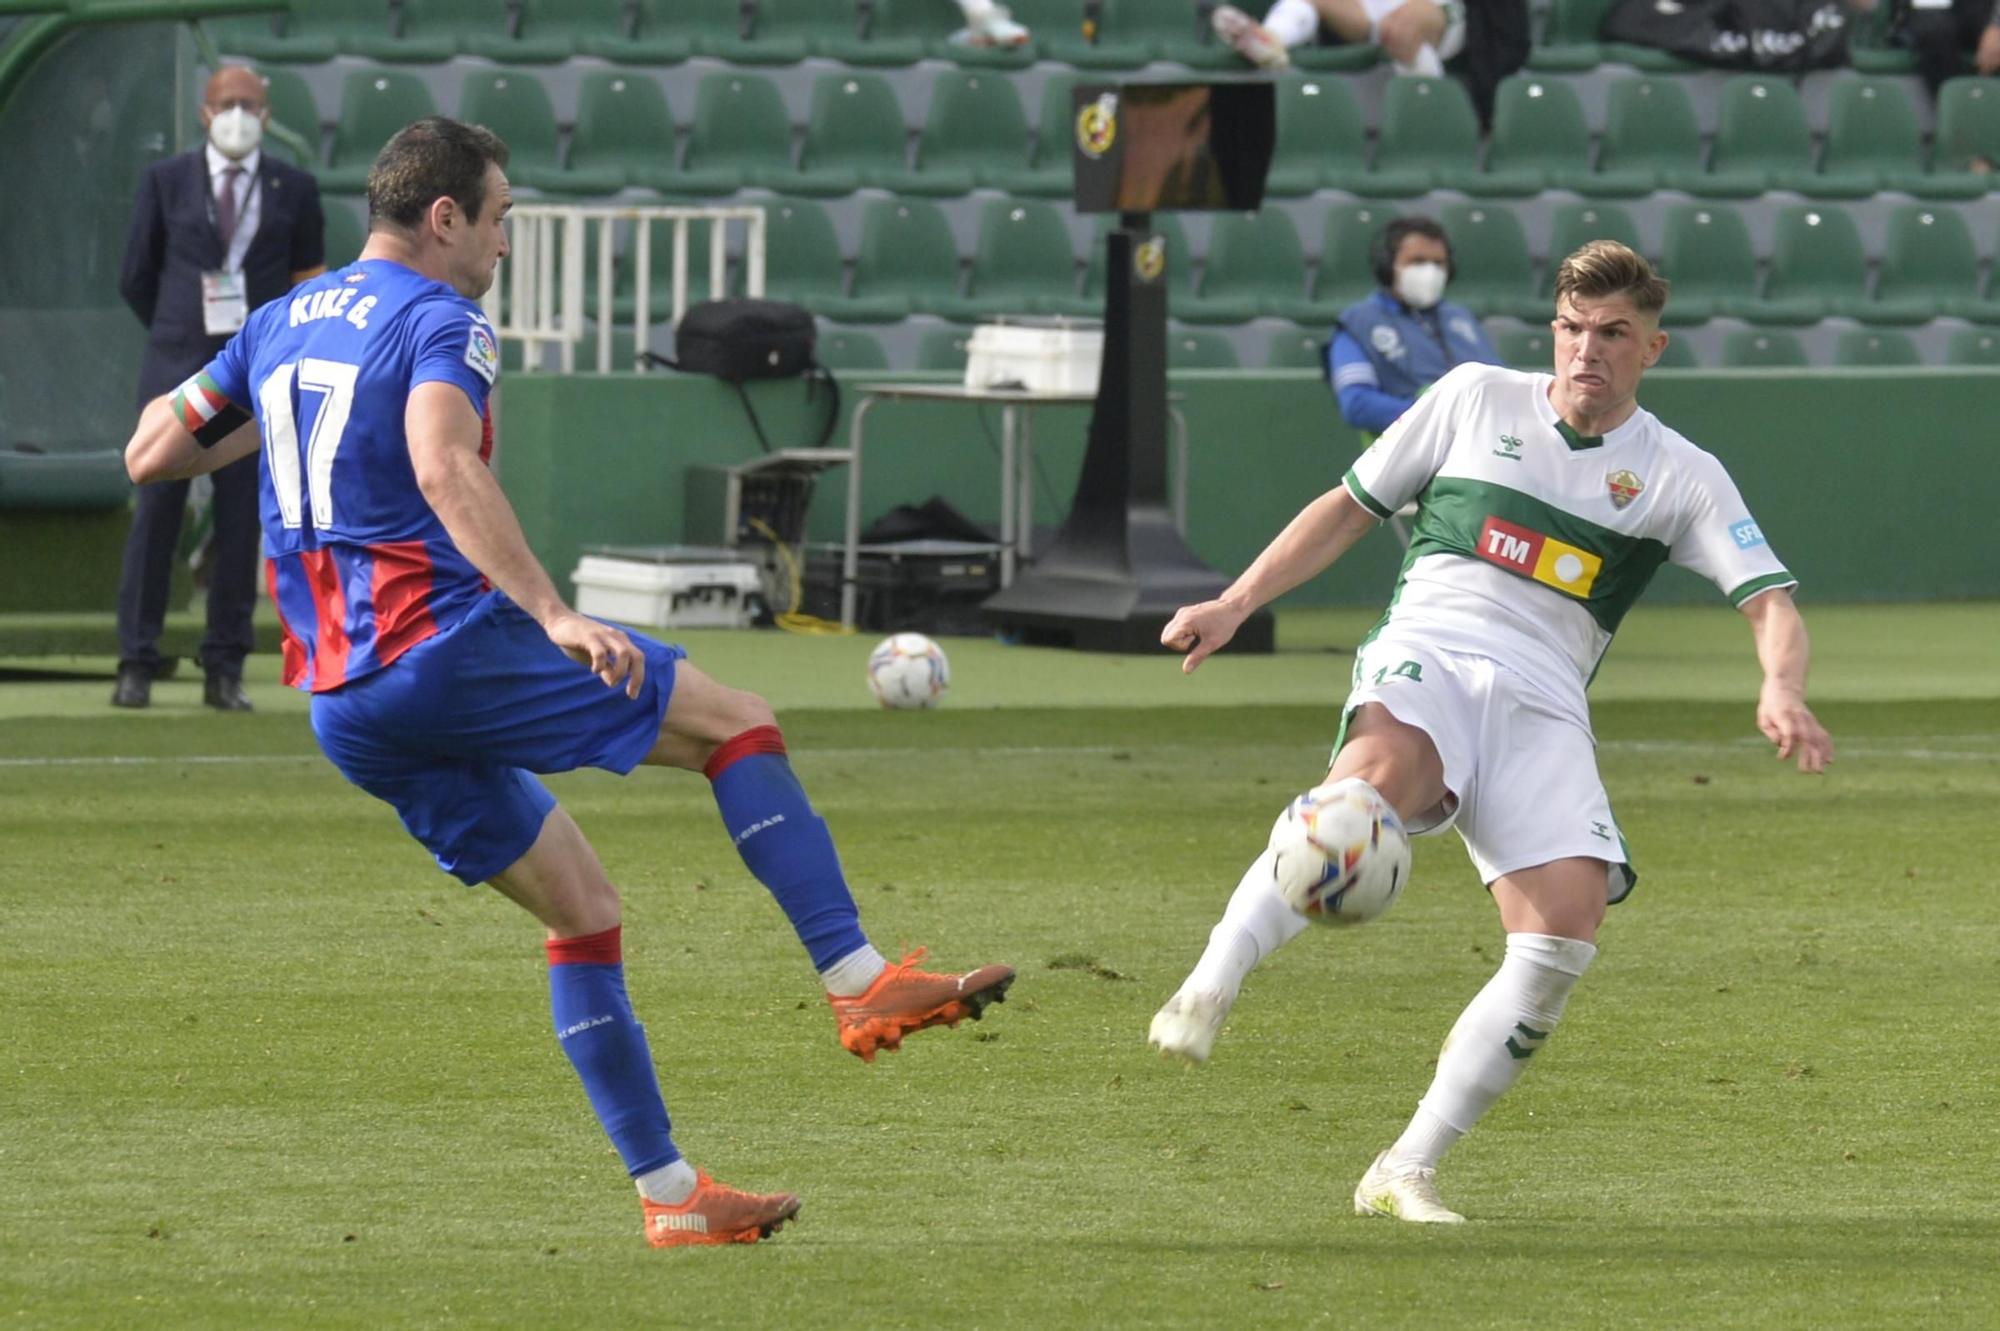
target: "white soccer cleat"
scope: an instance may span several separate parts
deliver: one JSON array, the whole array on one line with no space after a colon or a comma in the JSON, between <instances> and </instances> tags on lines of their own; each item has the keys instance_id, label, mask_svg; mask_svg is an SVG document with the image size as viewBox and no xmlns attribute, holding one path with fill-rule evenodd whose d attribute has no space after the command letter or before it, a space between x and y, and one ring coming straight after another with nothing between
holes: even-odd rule
<instances>
[{"instance_id":1,"label":"white soccer cleat","mask_svg":"<svg viewBox=\"0 0 2000 1331\"><path fill-rule=\"evenodd\" d=\"M967 27L954 33L950 39L953 44L976 47L1013 47L1023 45L1029 40L1029 30L1014 20L1005 6L995 6L969 21Z\"/></svg>"},{"instance_id":2,"label":"white soccer cleat","mask_svg":"<svg viewBox=\"0 0 2000 1331\"><path fill-rule=\"evenodd\" d=\"M1278 38L1244 11L1232 5L1221 5L1211 15L1211 25L1219 38L1249 62L1261 69L1274 71L1286 69L1290 64L1288 50Z\"/></svg>"},{"instance_id":3,"label":"white soccer cleat","mask_svg":"<svg viewBox=\"0 0 2000 1331\"><path fill-rule=\"evenodd\" d=\"M1355 1214L1362 1216L1382 1216L1415 1223L1446 1224L1465 1223L1466 1217L1445 1207L1436 1192L1435 1169L1421 1168L1391 1169L1386 1151L1378 1155L1357 1186L1354 1195Z\"/></svg>"},{"instance_id":4,"label":"white soccer cleat","mask_svg":"<svg viewBox=\"0 0 2000 1331\"><path fill-rule=\"evenodd\" d=\"M1177 991L1155 1015L1149 1027L1148 1043L1163 1054L1199 1064L1207 1061L1214 1042L1231 1005L1231 1000L1218 993L1184 991Z\"/></svg>"}]
</instances>

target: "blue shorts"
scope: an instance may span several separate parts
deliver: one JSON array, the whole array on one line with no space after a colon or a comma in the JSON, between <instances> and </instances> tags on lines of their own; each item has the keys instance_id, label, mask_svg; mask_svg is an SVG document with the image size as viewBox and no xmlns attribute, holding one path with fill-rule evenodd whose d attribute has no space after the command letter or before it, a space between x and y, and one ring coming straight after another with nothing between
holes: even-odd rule
<instances>
[{"instance_id":1,"label":"blue shorts","mask_svg":"<svg viewBox=\"0 0 2000 1331\"><path fill-rule=\"evenodd\" d=\"M412 835L434 854L440 867L469 885L485 882L514 863L532 846L556 800L532 774L596 767L627 774L655 746L683 650L630 632L646 659L646 676L637 700L606 684L555 647L537 623L497 590L484 598L462 622L411 649L387 667L312 698L312 727L325 754L350 781L393 806Z\"/></svg>"}]
</instances>

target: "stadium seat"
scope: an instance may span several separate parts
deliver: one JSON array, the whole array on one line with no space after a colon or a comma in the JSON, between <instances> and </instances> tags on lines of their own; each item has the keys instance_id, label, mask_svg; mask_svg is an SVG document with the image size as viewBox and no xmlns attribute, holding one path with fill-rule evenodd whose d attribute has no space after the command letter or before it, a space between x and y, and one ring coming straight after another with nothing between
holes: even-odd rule
<instances>
[{"instance_id":1,"label":"stadium seat","mask_svg":"<svg viewBox=\"0 0 2000 1331\"><path fill-rule=\"evenodd\" d=\"M519 0L509 5L514 17L499 31L474 30L464 38L462 49L469 54L480 56L505 64L561 62L576 53L581 28L605 24L605 31L616 33L619 14L615 7L565 0Z\"/></svg>"},{"instance_id":2,"label":"stadium seat","mask_svg":"<svg viewBox=\"0 0 2000 1331\"><path fill-rule=\"evenodd\" d=\"M464 122L486 126L506 141L510 153L505 173L514 184L540 190L569 191L568 179L560 169L557 156L558 130L550 98L539 79L522 70L479 70L469 72L461 88L457 117Z\"/></svg>"},{"instance_id":3,"label":"stadium seat","mask_svg":"<svg viewBox=\"0 0 2000 1331\"><path fill-rule=\"evenodd\" d=\"M966 295L954 299L934 298L928 309L943 316L966 321L1009 315L1094 312L1077 297L1076 261L1066 224L1053 205L1041 200L992 199L983 204L976 247L967 276Z\"/></svg>"},{"instance_id":4,"label":"stadium seat","mask_svg":"<svg viewBox=\"0 0 2000 1331\"><path fill-rule=\"evenodd\" d=\"M1162 238L1166 252L1164 280L1169 298L1170 313L1177 313L1189 298L1193 266L1191 250L1181 223L1174 212L1150 214L1149 223L1152 232ZM1116 227L1119 218L1105 213L1098 218L1086 264L1083 298L1094 313L1101 313L1105 296L1105 269L1107 258L1107 234Z\"/></svg>"},{"instance_id":5,"label":"stadium seat","mask_svg":"<svg viewBox=\"0 0 2000 1331\"><path fill-rule=\"evenodd\" d=\"M1325 374L1325 337L1318 332L1294 329L1276 332L1271 336L1265 360L1265 367L1275 369L1309 369Z\"/></svg>"},{"instance_id":6,"label":"stadium seat","mask_svg":"<svg viewBox=\"0 0 2000 1331\"><path fill-rule=\"evenodd\" d=\"M330 269L342 268L355 260L366 242L368 232L365 207L358 207L344 199L326 199L324 203L325 232L324 237L326 266Z\"/></svg>"},{"instance_id":7,"label":"stadium seat","mask_svg":"<svg viewBox=\"0 0 2000 1331\"><path fill-rule=\"evenodd\" d=\"M1385 95L1375 160L1369 175L1349 183L1350 192L1372 197L1404 198L1422 194L1434 188L1465 188L1476 178L1479 129L1471 101L1462 84L1453 79L1398 76L1389 81Z\"/></svg>"},{"instance_id":8,"label":"stadium seat","mask_svg":"<svg viewBox=\"0 0 2000 1331\"><path fill-rule=\"evenodd\" d=\"M433 64L448 61L461 50L462 41L472 33L498 34L506 31L508 0L400 0L398 26L392 31L354 35L343 42L345 52L384 62Z\"/></svg>"},{"instance_id":9,"label":"stadium seat","mask_svg":"<svg viewBox=\"0 0 2000 1331\"><path fill-rule=\"evenodd\" d=\"M1796 335L1786 331L1769 329L1737 329L1726 335L1722 350L1722 364L1733 369L1784 368L1804 368L1810 363L1803 346Z\"/></svg>"},{"instance_id":10,"label":"stadium seat","mask_svg":"<svg viewBox=\"0 0 2000 1331\"><path fill-rule=\"evenodd\" d=\"M1833 365L1845 367L1903 367L1921 365L1924 359L1908 334L1892 329L1862 328L1846 329L1837 336L1834 348Z\"/></svg>"},{"instance_id":11,"label":"stadium seat","mask_svg":"<svg viewBox=\"0 0 2000 1331\"><path fill-rule=\"evenodd\" d=\"M1599 28L1605 14L1617 0L1552 0L1546 28L1529 53L1528 66L1534 70L1572 72L1593 69L1604 60L1603 45L1599 38Z\"/></svg>"},{"instance_id":12,"label":"stadium seat","mask_svg":"<svg viewBox=\"0 0 2000 1331\"><path fill-rule=\"evenodd\" d=\"M405 72L360 70L349 73L343 81L340 119L335 125L329 165L317 172L322 189L332 192L357 192L364 189L374 159L388 139L411 122L438 113L427 84L418 76Z\"/></svg>"},{"instance_id":13,"label":"stadium seat","mask_svg":"<svg viewBox=\"0 0 2000 1331\"><path fill-rule=\"evenodd\" d=\"M1685 89L1672 79L1626 78L1612 83L1607 92L1606 118L1596 170L1586 192L1599 197L1639 197L1660 189L1669 177L1678 179L1699 171L1701 155L1701 135L1692 104Z\"/></svg>"},{"instance_id":14,"label":"stadium seat","mask_svg":"<svg viewBox=\"0 0 2000 1331\"><path fill-rule=\"evenodd\" d=\"M727 195L747 185L786 189L792 182L792 131L785 107L776 85L760 74L719 70L704 77L697 90L693 124L680 174L672 188L705 196Z\"/></svg>"},{"instance_id":15,"label":"stadium seat","mask_svg":"<svg viewBox=\"0 0 2000 1331\"><path fill-rule=\"evenodd\" d=\"M1553 293L1556 270L1563 259L1588 242L1601 239L1618 241L1643 254L1644 248L1634 221L1625 209L1616 205L1600 203L1557 206L1553 214L1542 291Z\"/></svg>"},{"instance_id":16,"label":"stadium seat","mask_svg":"<svg viewBox=\"0 0 2000 1331\"><path fill-rule=\"evenodd\" d=\"M1970 176L1990 187L2000 180L2000 83L1976 76L1948 79L1939 91L1931 170L1934 177Z\"/></svg>"},{"instance_id":17,"label":"stadium seat","mask_svg":"<svg viewBox=\"0 0 2000 1331\"><path fill-rule=\"evenodd\" d=\"M1725 302L1725 309L1760 324L1809 324L1831 315L1861 313L1867 274L1866 261L1856 224L1845 210L1825 205L1795 205L1781 208L1777 214L1770 266L1760 300Z\"/></svg>"},{"instance_id":18,"label":"stadium seat","mask_svg":"<svg viewBox=\"0 0 2000 1331\"><path fill-rule=\"evenodd\" d=\"M1529 196L1547 188L1580 189L1590 182L1590 135L1579 98L1567 82L1517 74L1504 80L1497 89L1493 122L1484 174L1468 185L1468 192L1484 195Z\"/></svg>"},{"instance_id":19,"label":"stadium seat","mask_svg":"<svg viewBox=\"0 0 2000 1331\"><path fill-rule=\"evenodd\" d=\"M1294 48L1289 53L1294 67L1308 74L1361 73L1372 69L1384 59L1380 46L1364 41L1356 44L1340 43L1306 45Z\"/></svg>"},{"instance_id":20,"label":"stadium seat","mask_svg":"<svg viewBox=\"0 0 2000 1331\"><path fill-rule=\"evenodd\" d=\"M1167 360L1169 368L1175 370L1206 369L1241 369L1241 361L1233 342L1227 334L1215 329L1170 329L1167 336Z\"/></svg>"},{"instance_id":21,"label":"stadium seat","mask_svg":"<svg viewBox=\"0 0 2000 1331\"><path fill-rule=\"evenodd\" d=\"M1756 290L1757 262L1746 224L1738 211L1721 204L1677 204L1667 208L1661 250L1660 272L1672 285L1662 322L1671 325L1704 323L1722 310L1725 304Z\"/></svg>"},{"instance_id":22,"label":"stadium seat","mask_svg":"<svg viewBox=\"0 0 2000 1331\"><path fill-rule=\"evenodd\" d=\"M310 86L296 71L280 68L259 70L266 83L268 103L273 124L292 130L305 140L309 151L301 158L272 137L266 137L265 148L281 153L292 164L311 169L318 165L321 136L320 114Z\"/></svg>"},{"instance_id":23,"label":"stadium seat","mask_svg":"<svg viewBox=\"0 0 2000 1331\"><path fill-rule=\"evenodd\" d=\"M660 85L644 73L598 70L585 73L579 87L578 106L567 165L572 191L583 193L612 193L629 184L672 190L677 178L674 162L675 128Z\"/></svg>"},{"instance_id":24,"label":"stadium seat","mask_svg":"<svg viewBox=\"0 0 2000 1331\"><path fill-rule=\"evenodd\" d=\"M1825 141L1816 176L1788 176L1779 183L1819 197L1863 197L1884 190L1901 190L1925 197L1972 197L1985 192L1985 182L1976 177L1953 175L1933 177L1922 170L1922 135L1916 113L1900 81L1889 78L1853 78L1835 84L1828 109ZM1833 188L1821 188L1822 179L1834 182Z\"/></svg>"},{"instance_id":25,"label":"stadium seat","mask_svg":"<svg viewBox=\"0 0 2000 1331\"><path fill-rule=\"evenodd\" d=\"M262 61L297 63L317 63L332 59L342 48L352 49L350 43L386 36L389 30L389 6L385 0L292 0L289 11L275 27L271 17L206 21L225 40L220 49Z\"/></svg>"},{"instance_id":26,"label":"stadium seat","mask_svg":"<svg viewBox=\"0 0 2000 1331\"><path fill-rule=\"evenodd\" d=\"M1688 338L1670 334L1668 342L1654 368L1659 369L1700 369L1700 361L1694 350L1692 342Z\"/></svg>"},{"instance_id":27,"label":"stadium seat","mask_svg":"<svg viewBox=\"0 0 2000 1331\"><path fill-rule=\"evenodd\" d=\"M1045 55L1060 62L1086 68L1134 68L1160 58L1217 70L1245 69L1240 57L1221 43L1209 39L1198 7L1189 0L1100 0L1095 42L1066 31L1039 41Z\"/></svg>"},{"instance_id":28,"label":"stadium seat","mask_svg":"<svg viewBox=\"0 0 2000 1331\"><path fill-rule=\"evenodd\" d=\"M1219 213L1214 216L1206 260L1196 296L1172 311L1184 321L1202 323L1239 323L1301 300L1305 289L1304 256L1296 228L1288 214L1275 208L1252 213Z\"/></svg>"},{"instance_id":29,"label":"stadium seat","mask_svg":"<svg viewBox=\"0 0 2000 1331\"><path fill-rule=\"evenodd\" d=\"M971 66L1021 69L1033 61L1033 42L1019 47L981 47L953 44L949 36L965 25L955 6L938 4L933 0L875 0L866 38L858 38L852 24L845 40L828 43L822 53L853 65L910 65L927 55ZM810 4L823 4L827 0L804 0Z\"/></svg>"},{"instance_id":30,"label":"stadium seat","mask_svg":"<svg viewBox=\"0 0 2000 1331\"><path fill-rule=\"evenodd\" d=\"M1849 60L1854 70L1865 75L1878 76L1910 75L1915 73L1915 57L1912 49L1896 43L1894 26L1903 9L1900 5L1878 4L1866 13L1855 13L1851 8L1846 12L1850 27Z\"/></svg>"},{"instance_id":31,"label":"stadium seat","mask_svg":"<svg viewBox=\"0 0 2000 1331\"><path fill-rule=\"evenodd\" d=\"M871 334L861 330L826 328L820 331L815 344L815 357L822 366L835 371L887 371L890 367L887 355L879 340Z\"/></svg>"},{"instance_id":32,"label":"stadium seat","mask_svg":"<svg viewBox=\"0 0 2000 1331\"><path fill-rule=\"evenodd\" d=\"M1038 128L1028 167L994 172L990 182L1006 194L1069 199L1073 194L1073 114L1070 96L1077 80L1073 73L1051 75L1043 84Z\"/></svg>"},{"instance_id":33,"label":"stadium seat","mask_svg":"<svg viewBox=\"0 0 2000 1331\"><path fill-rule=\"evenodd\" d=\"M880 75L852 72L822 74L815 82L797 173L786 187L795 192L819 195L845 195L887 173L903 173L907 164L907 138L902 109L891 86Z\"/></svg>"},{"instance_id":34,"label":"stadium seat","mask_svg":"<svg viewBox=\"0 0 2000 1331\"><path fill-rule=\"evenodd\" d=\"M915 369L930 371L948 371L961 373L965 370L969 354L968 346L971 332L961 327L927 329L918 342Z\"/></svg>"},{"instance_id":35,"label":"stadium seat","mask_svg":"<svg viewBox=\"0 0 2000 1331\"><path fill-rule=\"evenodd\" d=\"M1493 341L1503 363L1509 367L1546 373L1553 369L1553 333L1545 328L1507 329L1494 336Z\"/></svg>"},{"instance_id":36,"label":"stadium seat","mask_svg":"<svg viewBox=\"0 0 2000 1331\"><path fill-rule=\"evenodd\" d=\"M1967 328L1953 331L1947 341L1946 363L1951 365L2000 367L2000 332L1981 328Z\"/></svg>"},{"instance_id":37,"label":"stadium seat","mask_svg":"<svg viewBox=\"0 0 2000 1331\"><path fill-rule=\"evenodd\" d=\"M675 23L670 9L684 0L530 0L531 14L537 6L551 10L576 27L578 52L623 64L653 66L672 64L688 59L693 45L685 24Z\"/></svg>"},{"instance_id":38,"label":"stadium seat","mask_svg":"<svg viewBox=\"0 0 2000 1331\"><path fill-rule=\"evenodd\" d=\"M844 266L837 235L823 207L809 200L779 199L766 202L766 295L771 298L795 302L820 316L844 322L894 322L909 312L906 298L851 298L844 294Z\"/></svg>"},{"instance_id":39,"label":"stadium seat","mask_svg":"<svg viewBox=\"0 0 2000 1331\"><path fill-rule=\"evenodd\" d=\"M1519 221L1511 210L1489 205L1454 205L1443 208L1440 220L1451 241L1456 273L1447 294L1480 317L1510 315L1532 321L1546 321L1552 314L1548 301L1532 286L1533 264Z\"/></svg>"},{"instance_id":40,"label":"stadium seat","mask_svg":"<svg viewBox=\"0 0 2000 1331\"><path fill-rule=\"evenodd\" d=\"M1321 78L1287 78L1276 80L1276 140L1265 193L1282 197L1307 195L1326 187L1343 188L1365 176L1365 128L1360 111L1343 81Z\"/></svg>"},{"instance_id":41,"label":"stadium seat","mask_svg":"<svg viewBox=\"0 0 2000 1331\"><path fill-rule=\"evenodd\" d=\"M1300 302L1278 302L1272 312L1310 326L1329 329L1344 309L1369 295L1378 286L1372 268L1372 249L1376 234L1398 214L1393 206L1380 203L1334 205L1325 214L1319 260L1313 271L1307 295Z\"/></svg>"},{"instance_id":42,"label":"stadium seat","mask_svg":"<svg viewBox=\"0 0 2000 1331\"><path fill-rule=\"evenodd\" d=\"M1666 182L1703 197L1749 198L1761 195L1782 181L1792 189L1808 178L1817 179L1821 193L1845 186L1844 197L1851 193L1854 183L1814 177L1811 168L1811 134L1797 90L1788 80L1747 74L1727 80L1721 93L1718 126L1706 172L1684 172Z\"/></svg>"},{"instance_id":43,"label":"stadium seat","mask_svg":"<svg viewBox=\"0 0 2000 1331\"><path fill-rule=\"evenodd\" d=\"M669 0L657 9L659 18L689 35L693 54L709 56L730 64L792 64L804 59L808 52L804 38L780 30L767 36L758 21L759 5L738 0Z\"/></svg>"},{"instance_id":44,"label":"stadium seat","mask_svg":"<svg viewBox=\"0 0 2000 1331\"><path fill-rule=\"evenodd\" d=\"M650 230L648 289L648 321L664 321L672 315L672 245L679 221L661 220L648 223ZM713 289L710 279L711 224L703 220L688 223L688 304L729 296L738 279L733 259L721 290ZM637 246L629 235L614 259L614 315L621 323L630 320L635 313L637 284ZM586 286L595 281L595 226L586 230ZM662 203L701 206L707 200L666 198ZM815 309L816 314L830 313Z\"/></svg>"},{"instance_id":45,"label":"stadium seat","mask_svg":"<svg viewBox=\"0 0 2000 1331\"><path fill-rule=\"evenodd\" d=\"M914 170L886 175L878 184L899 194L956 195L1027 168L1031 136L1013 80L1001 72L949 71L937 75Z\"/></svg>"},{"instance_id":46,"label":"stadium seat","mask_svg":"<svg viewBox=\"0 0 2000 1331\"><path fill-rule=\"evenodd\" d=\"M836 54L858 38L860 19L854 0L756 0L755 40L759 43L782 43L798 45L807 56L819 55L845 60L845 54ZM885 6L882 0L875 0L877 23Z\"/></svg>"},{"instance_id":47,"label":"stadium seat","mask_svg":"<svg viewBox=\"0 0 2000 1331\"><path fill-rule=\"evenodd\" d=\"M1890 216L1874 298L1865 311L1865 318L1872 323L1919 324L1941 314L1954 314L1974 301L1979 289L1979 263L1970 232L1958 212L1917 203L1897 208Z\"/></svg>"},{"instance_id":48,"label":"stadium seat","mask_svg":"<svg viewBox=\"0 0 2000 1331\"><path fill-rule=\"evenodd\" d=\"M905 311L928 312L934 304L958 296L959 260L950 227L936 205L924 199L872 199L865 205L851 291L854 298L900 302Z\"/></svg>"}]
</instances>

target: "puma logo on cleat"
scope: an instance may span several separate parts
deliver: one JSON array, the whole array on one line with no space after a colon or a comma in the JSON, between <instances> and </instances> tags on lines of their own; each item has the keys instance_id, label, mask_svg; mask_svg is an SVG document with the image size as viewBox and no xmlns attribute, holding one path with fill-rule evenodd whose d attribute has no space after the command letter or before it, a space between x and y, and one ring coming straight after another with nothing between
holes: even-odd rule
<instances>
[{"instance_id":1,"label":"puma logo on cleat","mask_svg":"<svg viewBox=\"0 0 2000 1331\"><path fill-rule=\"evenodd\" d=\"M660 1214L653 1217L654 1228L663 1231L682 1231L706 1234L709 1228L707 1217L699 1213L687 1213L683 1214Z\"/></svg>"}]
</instances>

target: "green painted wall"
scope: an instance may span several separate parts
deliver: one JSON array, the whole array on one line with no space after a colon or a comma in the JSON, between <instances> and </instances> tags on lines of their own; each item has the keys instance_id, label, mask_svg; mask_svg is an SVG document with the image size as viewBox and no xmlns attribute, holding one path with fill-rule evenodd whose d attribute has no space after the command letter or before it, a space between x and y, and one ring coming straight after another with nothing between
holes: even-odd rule
<instances>
[{"instance_id":1,"label":"green painted wall","mask_svg":"<svg viewBox=\"0 0 2000 1331\"><path fill-rule=\"evenodd\" d=\"M1724 459L1773 544L1803 581L1803 596L1822 602L2000 597L2000 549L1991 525L2000 508L2000 472L1988 452L1998 379L1989 371L1927 370L1662 373L1649 378L1640 399L1670 425ZM669 543L681 539L683 470L690 464L742 462L760 451L734 389L713 379L666 375L515 376L503 381L498 412L500 474L537 552L564 585L586 543ZM1309 372L1187 372L1172 376L1192 431L1189 542L1210 564L1232 573L1247 563L1308 498L1335 483L1357 449L1319 377ZM893 505L941 495L975 520L997 522L1000 413L994 406L882 403L867 417L863 480L863 525ZM1059 522L1079 468L1088 409L1044 407L1036 412L1037 522ZM1370 536L1334 569L1287 599L1292 604L1374 604L1384 600L1401 552L1386 529ZM775 447L812 445L823 406L791 381L751 386L752 399ZM810 535L830 541L839 537L844 470L826 472L814 502ZM1656 600L1703 601L1718 595L1704 581L1667 568L1650 594ZM847 440L846 424L864 375L846 384L837 445Z\"/></svg>"}]
</instances>

